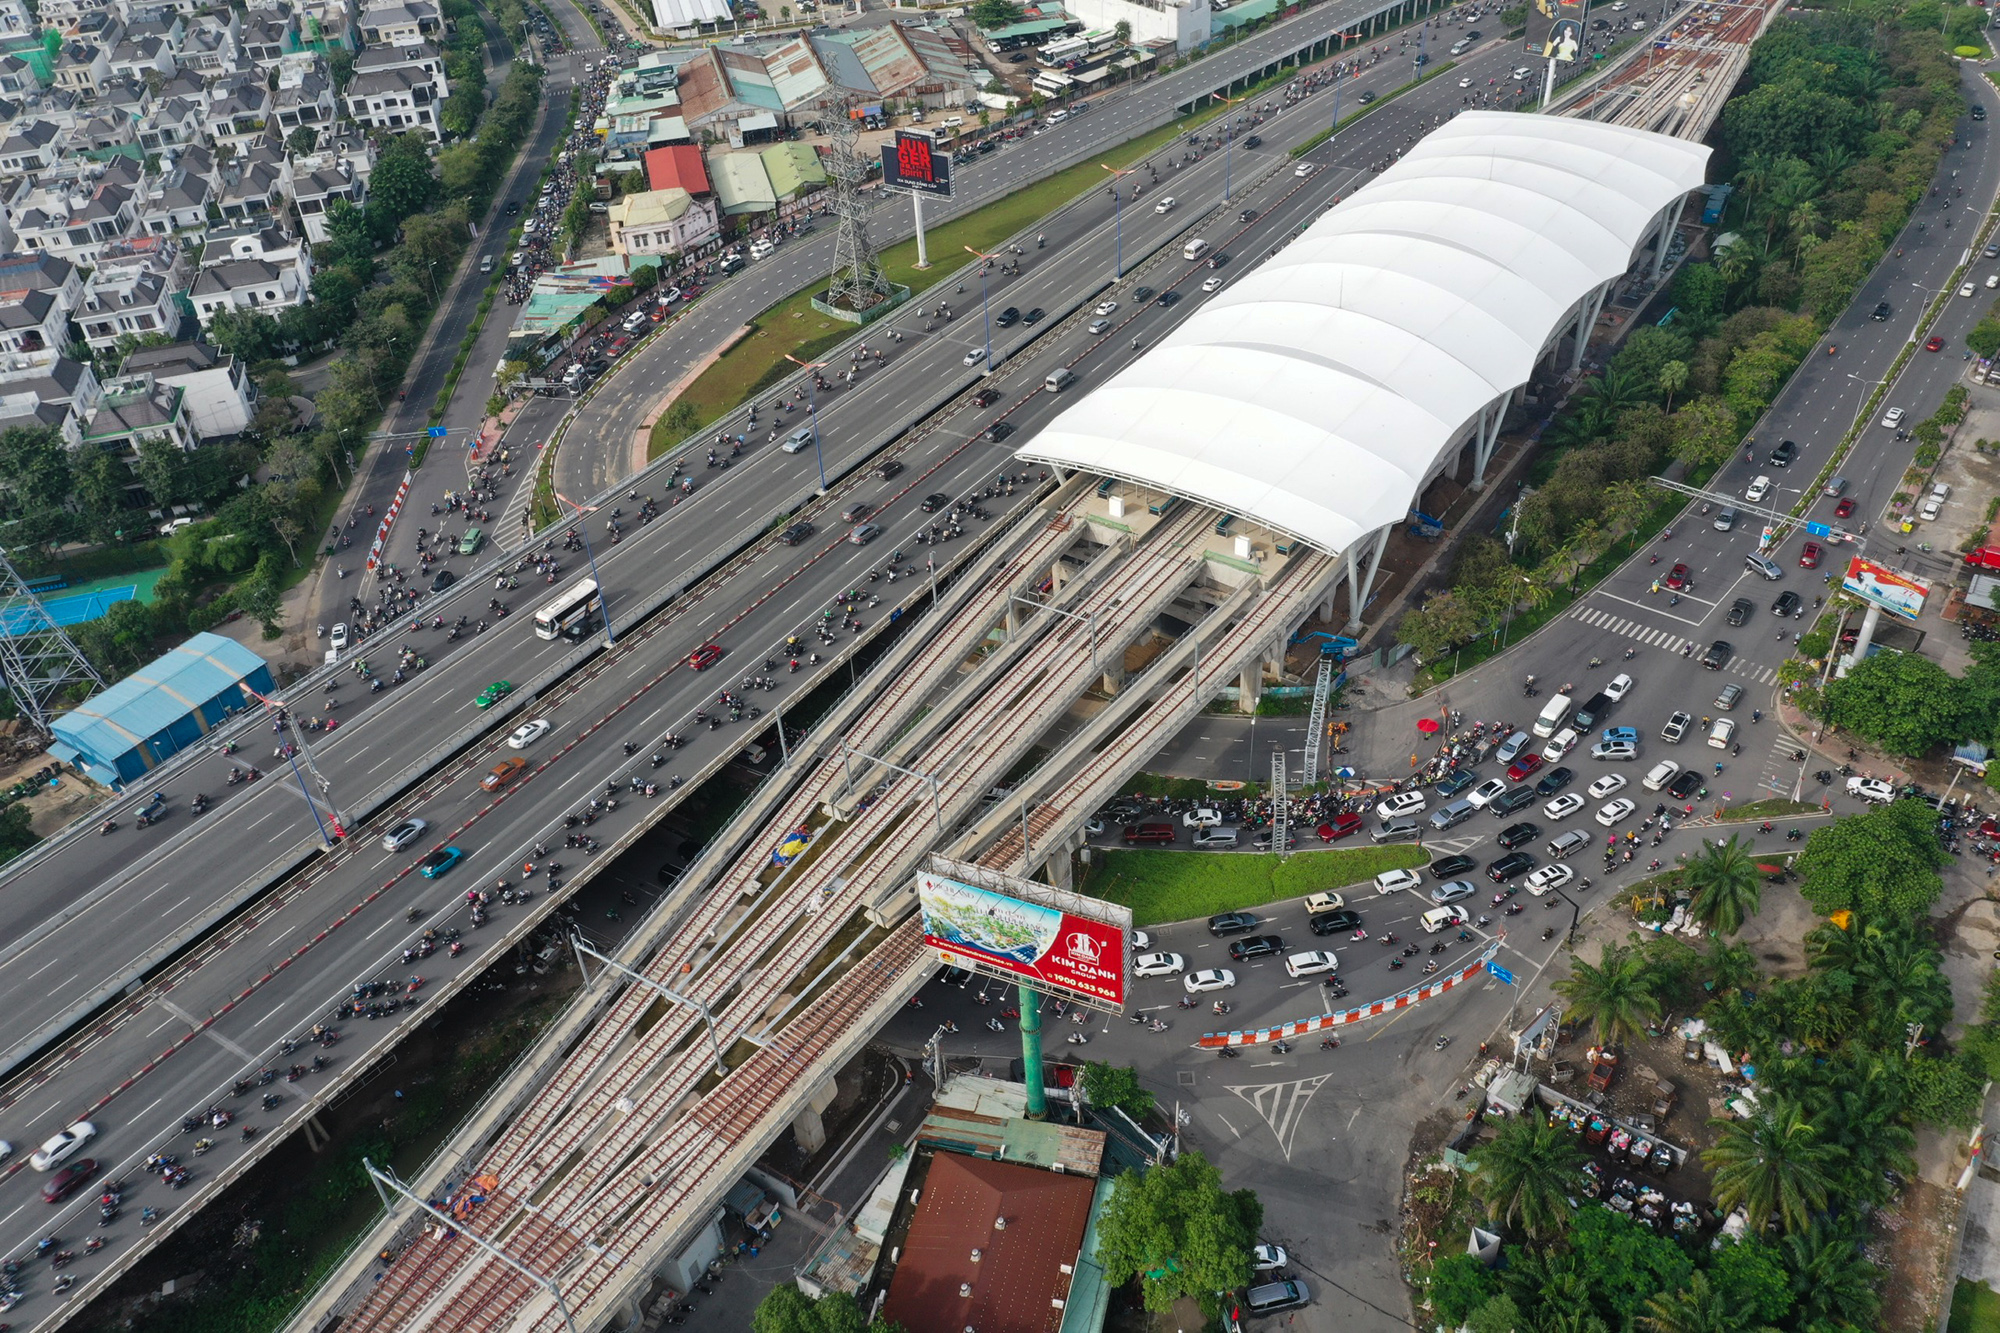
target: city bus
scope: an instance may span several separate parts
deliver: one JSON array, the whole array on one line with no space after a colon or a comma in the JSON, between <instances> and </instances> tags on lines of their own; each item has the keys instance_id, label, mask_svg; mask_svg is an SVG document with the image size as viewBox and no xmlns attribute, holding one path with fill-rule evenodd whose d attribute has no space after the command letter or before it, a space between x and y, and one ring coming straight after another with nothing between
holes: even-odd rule
<instances>
[{"instance_id":1,"label":"city bus","mask_svg":"<svg viewBox=\"0 0 2000 1333\"><path fill-rule=\"evenodd\" d=\"M591 631L601 609L596 581L586 578L537 611L534 618L535 633L542 639L554 641L559 635L579 640Z\"/></svg>"}]
</instances>

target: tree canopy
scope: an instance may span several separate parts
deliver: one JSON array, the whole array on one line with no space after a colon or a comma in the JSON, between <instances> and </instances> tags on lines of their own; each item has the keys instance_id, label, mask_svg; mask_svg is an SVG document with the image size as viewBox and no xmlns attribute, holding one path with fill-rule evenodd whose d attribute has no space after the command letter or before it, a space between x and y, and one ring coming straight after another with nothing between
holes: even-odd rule
<instances>
[{"instance_id":1,"label":"tree canopy","mask_svg":"<svg viewBox=\"0 0 2000 1333\"><path fill-rule=\"evenodd\" d=\"M1195 1298L1212 1314L1217 1293L1243 1286L1251 1274L1251 1255L1262 1220L1262 1206L1252 1190L1224 1191L1218 1171L1202 1153L1190 1151L1172 1163L1118 1176L1098 1224L1098 1259L1115 1285L1139 1276L1146 1309L1163 1312L1184 1296Z\"/></svg>"}]
</instances>

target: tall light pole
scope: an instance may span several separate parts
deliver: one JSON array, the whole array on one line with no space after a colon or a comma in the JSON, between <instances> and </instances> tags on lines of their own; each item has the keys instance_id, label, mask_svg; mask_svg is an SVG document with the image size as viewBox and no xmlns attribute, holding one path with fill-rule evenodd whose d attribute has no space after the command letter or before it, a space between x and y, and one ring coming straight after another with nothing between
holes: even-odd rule
<instances>
[{"instance_id":1,"label":"tall light pole","mask_svg":"<svg viewBox=\"0 0 2000 1333\"><path fill-rule=\"evenodd\" d=\"M597 584L597 599L603 614L607 648L615 645L615 635L608 605L607 590L595 564L594 553L588 540L586 514L596 511L596 506L582 506L556 491L558 504L567 504L577 515L577 530L585 550L593 581Z\"/></svg>"},{"instance_id":2,"label":"tall light pole","mask_svg":"<svg viewBox=\"0 0 2000 1333\"><path fill-rule=\"evenodd\" d=\"M819 478L818 494L824 495L828 489L825 475L816 410L816 387L819 370L825 368L828 363L807 363L787 353L785 358L810 371L807 383L809 398L809 418Z\"/></svg>"},{"instance_id":3,"label":"tall light pole","mask_svg":"<svg viewBox=\"0 0 2000 1333\"><path fill-rule=\"evenodd\" d=\"M968 245L963 248L983 261L980 272L982 295L982 314L985 333L985 361L987 373L991 374L995 367L992 352L991 323L987 276L991 264L1002 256L988 255Z\"/></svg>"},{"instance_id":4,"label":"tall light pole","mask_svg":"<svg viewBox=\"0 0 2000 1333\"><path fill-rule=\"evenodd\" d=\"M1122 195L1119 187L1123 176L1129 174L1135 174L1138 169L1118 169L1105 164L1099 165L1114 177L1111 189L1114 205L1116 248L1116 267L1115 278L1122 279Z\"/></svg>"},{"instance_id":5,"label":"tall light pole","mask_svg":"<svg viewBox=\"0 0 2000 1333\"><path fill-rule=\"evenodd\" d=\"M1230 202L1231 194L1234 131L1233 118L1226 108L1224 121L1225 151L1225 189L1223 201L1225 205ZM1225 103L1225 108L1247 100L1247 96L1231 98L1221 93L1212 92L1210 96Z\"/></svg>"}]
</instances>

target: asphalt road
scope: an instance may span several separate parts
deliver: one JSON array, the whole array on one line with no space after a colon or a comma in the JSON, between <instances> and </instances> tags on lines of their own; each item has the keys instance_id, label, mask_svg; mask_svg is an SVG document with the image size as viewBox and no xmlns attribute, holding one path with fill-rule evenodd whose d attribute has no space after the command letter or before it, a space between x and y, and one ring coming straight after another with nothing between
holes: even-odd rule
<instances>
[{"instance_id":1,"label":"asphalt road","mask_svg":"<svg viewBox=\"0 0 2000 1333\"><path fill-rule=\"evenodd\" d=\"M381 820L347 843L347 858L260 921L257 929L0 1114L0 1132L24 1147L54 1132L304 943L318 942L95 1115L100 1138L88 1149L128 1178L148 1152L189 1146L175 1131L183 1115L228 1097L229 1082L274 1057L274 1044L319 1017L358 978L408 975L397 954L422 927L403 920L405 907L421 905L428 921L464 923L455 895L518 864L535 841L559 842L561 816L580 808L606 778L631 771L667 730L691 737L661 775L689 769L745 735L734 726L716 738L692 725L690 714L808 623L917 527L916 505L926 493L963 494L988 479L1008 455L973 435L1004 413L1028 434L1063 404L1038 388L1049 365L1075 364L1085 382L1193 307L1205 269L1169 256L1127 282L1189 291L1178 310L1122 301L1115 330L1093 337L1082 314L1058 325L1058 302L1094 290L1097 261L1088 240L1107 224L1083 215L1011 286L1009 299L1051 307L1044 339L986 381L1003 395L988 411L962 414L907 454L908 469L891 486L869 479L832 497L832 509L858 496L886 507L886 538L867 548L838 540L844 526L820 516L821 533L800 548L772 547L726 586L705 593L654 639L637 645L549 714L557 727L525 754L554 765L523 780L455 842L469 858L436 888L407 873L420 853L491 805L474 781L504 752L495 738L394 813L421 815L433 828L419 846L395 855L373 845ZM270 779L235 791L199 825L179 811L158 829L81 841L89 867L72 873L62 858L10 885L25 918L36 901L44 919L68 900L74 915L0 961L0 991L17 1007L20 1031L48 1020L92 982L127 970L103 962L106 939L137 948L241 880L243 870L297 844L312 828L297 791ZM496 677L524 685L563 657L563 648L532 638L526 617L535 600L514 594L521 610L478 639L482 652L450 651L444 635L427 629L411 636L436 664L369 704L348 684L348 721L316 750L340 800L382 781L443 734L479 721L471 697ZM614 613L658 589L661 571L688 571L768 516L780 490L810 491L815 460L758 447L727 473L701 470L693 499L598 555ZM920 415L931 399L983 378L961 364L960 343L942 338L907 343L854 390L827 395L820 412L830 471L847 469L879 447L884 423ZM1294 231L1355 178L1330 170L1302 180L1285 170L1234 204L1259 208L1259 222L1240 230L1244 259ZM85 1203L50 1211L32 1199L43 1178L24 1171L0 1185L0 1248L18 1249L53 1225L74 1229ZM1180 227L1197 204L1182 213L1128 217L1128 249ZM673 668L693 646L714 637L731 653L704 676ZM1219 195L1222 164L1210 158L1183 173L1187 198ZM453 963L439 954L415 966L433 983L485 960L476 933L468 957ZM336 1063L353 1064L366 1041L386 1039L386 1024L350 1023ZM797 695L812 674L779 672L777 694L751 696L767 706ZM1306 134L1318 113L1308 106L1265 134ZM243 1150L230 1133L200 1165L205 1174ZM146 1182L131 1206L187 1203ZM1428 106L1429 88L1384 108L1414 118ZM631 815L628 809L592 829L608 841ZM205 762L212 795L222 795L220 757ZM104 1232L114 1243L131 1240L129 1218ZM79 899L62 886L96 881L101 887ZM1397 129L1387 115L1371 130L1386 142ZM31 1300L18 1326L48 1311ZM381 644L365 651L382 663L393 650ZM631 760L621 750L628 737L642 748ZM379 902L356 908L386 884ZM582 569L572 559L563 586Z\"/></svg>"}]
</instances>

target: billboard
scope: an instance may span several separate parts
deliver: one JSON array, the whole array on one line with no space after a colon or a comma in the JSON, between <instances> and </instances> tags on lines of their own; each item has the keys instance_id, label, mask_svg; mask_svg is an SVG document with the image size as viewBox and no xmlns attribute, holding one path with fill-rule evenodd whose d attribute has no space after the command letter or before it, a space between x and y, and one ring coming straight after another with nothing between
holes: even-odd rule
<instances>
[{"instance_id":1,"label":"billboard","mask_svg":"<svg viewBox=\"0 0 2000 1333\"><path fill-rule=\"evenodd\" d=\"M1125 997L1127 927L1115 921L1094 919L1051 905L972 885L928 869L917 872L916 889L925 940L947 964L1000 973L1048 988L1066 992L1088 1003L1121 1007ZM1078 907L1094 900L1076 899ZM1117 909L1102 904L1109 915Z\"/></svg>"},{"instance_id":2,"label":"billboard","mask_svg":"<svg viewBox=\"0 0 2000 1333\"><path fill-rule=\"evenodd\" d=\"M928 135L899 130L891 143L882 146L884 184L891 188L902 188L942 197L952 196L951 159Z\"/></svg>"},{"instance_id":3,"label":"billboard","mask_svg":"<svg viewBox=\"0 0 2000 1333\"><path fill-rule=\"evenodd\" d=\"M1860 557L1853 557L1842 582L1843 590L1887 611L1914 621L1922 610L1929 591L1928 584Z\"/></svg>"},{"instance_id":4,"label":"billboard","mask_svg":"<svg viewBox=\"0 0 2000 1333\"><path fill-rule=\"evenodd\" d=\"M1580 58L1584 43L1587 0L1533 0L1528 20L1526 49L1528 54L1571 64Z\"/></svg>"}]
</instances>

